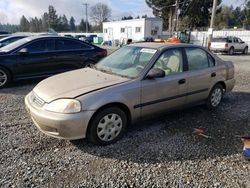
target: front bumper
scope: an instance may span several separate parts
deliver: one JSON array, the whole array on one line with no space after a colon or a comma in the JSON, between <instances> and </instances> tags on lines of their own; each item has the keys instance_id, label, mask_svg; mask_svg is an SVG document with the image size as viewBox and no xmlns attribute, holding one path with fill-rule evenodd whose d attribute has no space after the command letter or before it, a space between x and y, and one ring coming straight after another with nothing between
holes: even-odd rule
<instances>
[{"instance_id":1,"label":"front bumper","mask_svg":"<svg viewBox=\"0 0 250 188\"><path fill-rule=\"evenodd\" d=\"M236 82L234 78L233 79L227 80L225 82L226 88L226 92L227 92L231 91L234 87L235 86L235 82Z\"/></svg>"},{"instance_id":2,"label":"front bumper","mask_svg":"<svg viewBox=\"0 0 250 188\"><path fill-rule=\"evenodd\" d=\"M86 137L87 127L89 122L91 118L94 113L94 111L84 111L79 113L69 114L64 114L45 111L44 109L35 107L36 106L32 105L29 99L29 95L28 94L25 98L25 105L27 110L31 116L31 118L40 131L50 136L57 138L71 140L79 139L84 138Z\"/></svg>"}]
</instances>

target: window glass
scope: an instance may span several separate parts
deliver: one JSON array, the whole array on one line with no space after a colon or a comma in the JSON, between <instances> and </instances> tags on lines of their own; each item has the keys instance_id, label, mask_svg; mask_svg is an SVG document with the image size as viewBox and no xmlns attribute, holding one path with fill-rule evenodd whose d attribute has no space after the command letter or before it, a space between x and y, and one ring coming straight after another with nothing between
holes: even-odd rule
<instances>
[{"instance_id":1,"label":"window glass","mask_svg":"<svg viewBox=\"0 0 250 188\"><path fill-rule=\"evenodd\" d=\"M125 28L121 28L121 33L124 33L125 32Z\"/></svg>"},{"instance_id":2,"label":"window glass","mask_svg":"<svg viewBox=\"0 0 250 188\"><path fill-rule=\"evenodd\" d=\"M136 27L136 33L140 33L141 31L141 27Z\"/></svg>"},{"instance_id":3,"label":"window glass","mask_svg":"<svg viewBox=\"0 0 250 188\"><path fill-rule=\"evenodd\" d=\"M54 40L38 40L40 41L36 41L24 47L27 48L29 52L34 53L41 52L45 52L54 50Z\"/></svg>"},{"instance_id":4,"label":"window glass","mask_svg":"<svg viewBox=\"0 0 250 188\"><path fill-rule=\"evenodd\" d=\"M208 54L209 67L211 67L215 66L215 62L214 58L210 55Z\"/></svg>"},{"instance_id":5,"label":"window glass","mask_svg":"<svg viewBox=\"0 0 250 188\"><path fill-rule=\"evenodd\" d=\"M203 50L198 48L186 48L186 53L190 71L194 70L198 70L208 68L209 66L207 53Z\"/></svg>"},{"instance_id":6,"label":"window glass","mask_svg":"<svg viewBox=\"0 0 250 188\"><path fill-rule=\"evenodd\" d=\"M243 42L239 37L238 40L239 43Z\"/></svg>"},{"instance_id":7,"label":"window glass","mask_svg":"<svg viewBox=\"0 0 250 188\"><path fill-rule=\"evenodd\" d=\"M233 40L234 38L234 43L238 43L238 39L234 37Z\"/></svg>"},{"instance_id":8,"label":"window glass","mask_svg":"<svg viewBox=\"0 0 250 188\"><path fill-rule=\"evenodd\" d=\"M134 78L140 75L146 66L157 51L156 49L138 47L130 46L125 46L116 51L110 55L103 59L98 63L96 65L96 69L111 74L119 75L120 76L125 76L130 78Z\"/></svg>"},{"instance_id":9,"label":"window glass","mask_svg":"<svg viewBox=\"0 0 250 188\"><path fill-rule=\"evenodd\" d=\"M229 37L227 42L230 43L232 43L232 39L233 38Z\"/></svg>"},{"instance_id":10,"label":"window glass","mask_svg":"<svg viewBox=\"0 0 250 188\"><path fill-rule=\"evenodd\" d=\"M72 50L83 49L90 48L90 46L84 44L76 41L68 40L58 39L60 40L56 40L56 50Z\"/></svg>"},{"instance_id":11,"label":"window glass","mask_svg":"<svg viewBox=\"0 0 250 188\"><path fill-rule=\"evenodd\" d=\"M181 72L183 72L183 62L182 53L180 49L170 49L163 53L160 57L156 62L154 66L154 68L159 68L163 70L164 70L166 75L173 74Z\"/></svg>"}]
</instances>

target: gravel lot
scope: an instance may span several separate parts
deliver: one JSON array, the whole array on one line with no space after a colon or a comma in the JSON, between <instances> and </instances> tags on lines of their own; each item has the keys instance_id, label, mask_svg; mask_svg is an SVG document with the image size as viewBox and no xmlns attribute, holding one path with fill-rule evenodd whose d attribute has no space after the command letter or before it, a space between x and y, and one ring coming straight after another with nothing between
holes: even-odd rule
<instances>
[{"instance_id":1,"label":"gravel lot","mask_svg":"<svg viewBox=\"0 0 250 188\"><path fill-rule=\"evenodd\" d=\"M243 159L242 152L242 143L238 136L250 131L250 124L248 119L250 115L250 56L234 55L236 56L221 56L221 57L235 62L237 84L232 93L226 94L220 107L215 111L209 111L201 106L176 112L157 119L139 123L131 128L122 140L113 145L102 147L92 145L85 140L71 142L52 138L40 133L33 124L25 110L24 103L24 97L40 80L24 81L13 84L10 88L0 90L0 187L250 187L250 162ZM204 127L211 139L200 137L193 134L193 128Z\"/></svg>"}]
</instances>

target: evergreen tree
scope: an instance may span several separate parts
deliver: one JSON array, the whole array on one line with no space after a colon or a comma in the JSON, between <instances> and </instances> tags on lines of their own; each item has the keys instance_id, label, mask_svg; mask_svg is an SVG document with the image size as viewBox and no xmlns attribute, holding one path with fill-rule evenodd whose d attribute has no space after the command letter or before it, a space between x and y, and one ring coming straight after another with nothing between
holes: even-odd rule
<instances>
[{"instance_id":1,"label":"evergreen tree","mask_svg":"<svg viewBox=\"0 0 250 188\"><path fill-rule=\"evenodd\" d=\"M20 21L20 27L19 28L21 32L28 32L29 31L30 23L29 22L24 15L23 15Z\"/></svg>"},{"instance_id":2,"label":"evergreen tree","mask_svg":"<svg viewBox=\"0 0 250 188\"><path fill-rule=\"evenodd\" d=\"M42 27L41 31L48 31L49 25L49 16L47 12L45 12L42 17Z\"/></svg>"},{"instance_id":3,"label":"evergreen tree","mask_svg":"<svg viewBox=\"0 0 250 188\"><path fill-rule=\"evenodd\" d=\"M70 20L70 24L69 22L70 27L70 31L75 32L76 30L75 21L74 17L71 17Z\"/></svg>"},{"instance_id":4,"label":"evergreen tree","mask_svg":"<svg viewBox=\"0 0 250 188\"><path fill-rule=\"evenodd\" d=\"M50 5L49 4L48 13L48 24L49 28L51 28L55 30L57 30L58 24L58 16L54 7Z\"/></svg>"}]
</instances>

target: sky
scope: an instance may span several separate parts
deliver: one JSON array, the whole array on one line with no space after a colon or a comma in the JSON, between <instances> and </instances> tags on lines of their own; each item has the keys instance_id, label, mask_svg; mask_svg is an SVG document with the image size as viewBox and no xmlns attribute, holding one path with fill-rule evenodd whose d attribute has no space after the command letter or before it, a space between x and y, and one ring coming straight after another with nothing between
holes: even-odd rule
<instances>
[{"instance_id":1,"label":"sky","mask_svg":"<svg viewBox=\"0 0 250 188\"><path fill-rule=\"evenodd\" d=\"M25 15L28 19L32 17L36 17L40 18L43 13L47 11L49 5L53 5L57 11L59 15L65 14L68 18L72 16L76 19L76 23L80 23L80 19L85 18L85 9L82 3L87 3L91 6L99 2L107 4L112 10L112 19L115 20L121 19L122 16L126 16L130 15L134 17L138 15L142 16L146 14L149 16L153 16L152 11L147 5L144 0L0 0L0 23L4 24L5 23L18 24L22 15ZM223 4L230 5L235 5L233 6L241 5L244 0L223 0Z\"/></svg>"}]
</instances>

